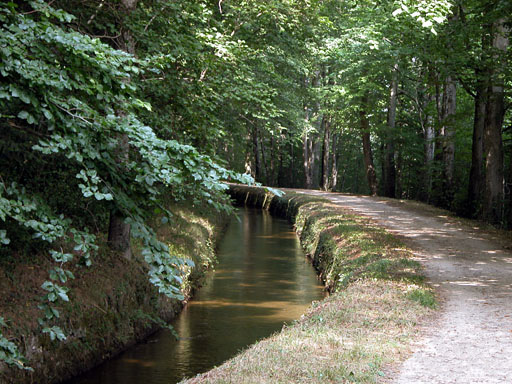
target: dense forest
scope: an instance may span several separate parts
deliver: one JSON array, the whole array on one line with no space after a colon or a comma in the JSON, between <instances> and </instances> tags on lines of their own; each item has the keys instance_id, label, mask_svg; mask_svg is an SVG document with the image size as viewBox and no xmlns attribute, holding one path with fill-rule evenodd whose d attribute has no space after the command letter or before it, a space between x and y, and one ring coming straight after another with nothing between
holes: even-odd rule
<instances>
[{"instance_id":1,"label":"dense forest","mask_svg":"<svg viewBox=\"0 0 512 384\"><path fill-rule=\"evenodd\" d=\"M65 282L73 277L64 264L93 262L99 234L108 232L108 244L130 259L130 238L140 239L153 283L166 295L179 297L180 276L174 271L185 261L173 257L147 222L157 213L165 223L172 219L165 200L207 202L220 209L229 209L223 181L258 182L266 186L309 188L419 200L503 227L512 227L512 146L510 18L512 3L504 0L387 0L191 0L187 1L149 0L3 1L0 7L0 258L9 258L43 249L56 261L43 288L47 293L40 307L42 330L54 339L66 337L53 321L58 316L53 303L68 300ZM0 360L24 367L14 344L0 336Z\"/></svg>"}]
</instances>

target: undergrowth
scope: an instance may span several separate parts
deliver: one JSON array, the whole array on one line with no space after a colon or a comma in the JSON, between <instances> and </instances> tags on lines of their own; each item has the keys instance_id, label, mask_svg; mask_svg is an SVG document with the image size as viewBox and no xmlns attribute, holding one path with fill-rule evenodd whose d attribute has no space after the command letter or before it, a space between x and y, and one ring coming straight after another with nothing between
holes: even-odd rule
<instances>
[{"instance_id":1,"label":"undergrowth","mask_svg":"<svg viewBox=\"0 0 512 384\"><path fill-rule=\"evenodd\" d=\"M34 371L29 373L9 368L0 364L0 383L38 383L57 382L79 373L114 355L134 342L141 341L153 331L165 325L181 309L181 302L163 297L149 281L147 271L148 267L141 254L141 244L132 241L133 258L130 262L110 251L104 241L90 267L77 268L72 272L80 278L70 283L71 300L58 308L60 313L59 324L66 332L67 339L59 343L41 334L36 321L38 315L37 308L42 283L46 277L45 273L51 261L42 254L33 254L30 264L21 259L0 264L0 314L9 323L9 327L0 329L8 339L16 341ZM205 270L215 262L214 243L227 218L208 207L181 207L170 207L174 215L170 224L162 225L159 217L155 217L154 225L161 240L167 243L173 255L194 260L195 268L187 267L182 288L186 297L197 287Z\"/></svg>"}]
</instances>

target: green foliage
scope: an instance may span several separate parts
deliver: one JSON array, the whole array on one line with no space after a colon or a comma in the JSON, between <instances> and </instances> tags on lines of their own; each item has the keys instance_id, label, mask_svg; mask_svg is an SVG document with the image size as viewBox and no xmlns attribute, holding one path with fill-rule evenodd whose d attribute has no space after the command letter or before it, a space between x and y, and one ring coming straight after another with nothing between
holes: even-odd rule
<instances>
[{"instance_id":1,"label":"green foliage","mask_svg":"<svg viewBox=\"0 0 512 384\"><path fill-rule=\"evenodd\" d=\"M54 327L49 327L43 328L42 332L48 334L50 338L52 341L57 340L62 341L66 340L66 337L60 327L56 326L52 326Z\"/></svg>"},{"instance_id":2,"label":"green foliage","mask_svg":"<svg viewBox=\"0 0 512 384\"><path fill-rule=\"evenodd\" d=\"M443 24L447 19L447 15L451 13L453 3L449 1L426 1L412 2L408 0L398 2L399 7L392 13L392 16L397 17L400 15L406 15L414 20L424 28L429 29L434 35L438 35L434 25Z\"/></svg>"},{"instance_id":3,"label":"green foliage","mask_svg":"<svg viewBox=\"0 0 512 384\"><path fill-rule=\"evenodd\" d=\"M151 111L150 105L139 98L136 78L145 73L160 73L157 69L127 53L112 48L97 39L73 30L69 23L77 19L73 16L40 0L21 4L8 3L0 6L0 58L1 153L0 168L0 241L5 252L19 248L19 243L12 240L27 232L36 241L42 242L58 266L49 272L51 281L46 281L41 288L46 292L39 307L44 315L39 322L51 340L62 340L66 337L56 322L60 315L55 305L61 301L69 301L68 288L61 286L74 276L62 266L72 261L89 266L97 249L95 234L103 212L119 211L131 226L132 236L142 240L144 258L150 266L150 280L163 294L182 299L180 267L192 262L172 256L166 244L158 240L147 222L155 208L161 209L168 220L171 215L163 206L162 197L178 200L188 199L207 202L219 209L228 209L227 200L222 193L227 187L221 180L233 179L242 182L251 182L250 177L240 176L216 164L210 157L200 154L194 147L160 137L138 117L142 110ZM18 361L17 350L6 343L2 361ZM126 158L119 150L120 140L125 140L129 148ZM93 218L87 220L82 218L85 211Z\"/></svg>"},{"instance_id":4,"label":"green foliage","mask_svg":"<svg viewBox=\"0 0 512 384\"><path fill-rule=\"evenodd\" d=\"M0 360L10 365L16 366L18 368L28 370L33 370L25 364L27 364L26 359L22 356L18 350L17 346L12 342L5 338L2 333L2 328L8 327L3 317L0 317Z\"/></svg>"}]
</instances>

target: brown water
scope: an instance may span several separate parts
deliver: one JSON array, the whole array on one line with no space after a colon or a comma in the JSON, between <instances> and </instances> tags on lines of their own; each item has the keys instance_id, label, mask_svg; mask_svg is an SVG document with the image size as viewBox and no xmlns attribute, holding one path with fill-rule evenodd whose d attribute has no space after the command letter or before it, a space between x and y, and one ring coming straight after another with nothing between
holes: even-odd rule
<instances>
[{"instance_id":1,"label":"brown water","mask_svg":"<svg viewBox=\"0 0 512 384\"><path fill-rule=\"evenodd\" d=\"M238 351L260 339L282 328L283 324L299 318L312 301L321 299L324 295L313 269L304 256L298 240L290 225L285 220L273 217L263 210L239 209L238 214L239 220L233 219L219 248L218 257L219 263L214 273L209 274L205 284L172 325L181 337L178 341L167 331L158 332L145 343L137 345L119 356L71 382L77 384L101 383L106 384L171 384L205 371L235 355Z\"/></svg>"}]
</instances>

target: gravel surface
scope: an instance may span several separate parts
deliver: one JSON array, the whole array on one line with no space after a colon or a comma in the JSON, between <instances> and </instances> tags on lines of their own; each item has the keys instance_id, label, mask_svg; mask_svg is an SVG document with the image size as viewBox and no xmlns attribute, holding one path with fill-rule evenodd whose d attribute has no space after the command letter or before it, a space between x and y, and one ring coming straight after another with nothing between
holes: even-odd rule
<instances>
[{"instance_id":1,"label":"gravel surface","mask_svg":"<svg viewBox=\"0 0 512 384\"><path fill-rule=\"evenodd\" d=\"M417 342L412 355L399 369L393 382L399 384L434 383L507 383L512 384L512 253L504 248L486 232L451 220L433 210L392 200L324 192L295 190L299 192L322 196L340 205L372 218L379 224L403 238L415 250L418 257L425 267L425 272L432 285L436 288L441 300L441 313L434 323L427 326L423 339Z\"/></svg>"}]
</instances>

